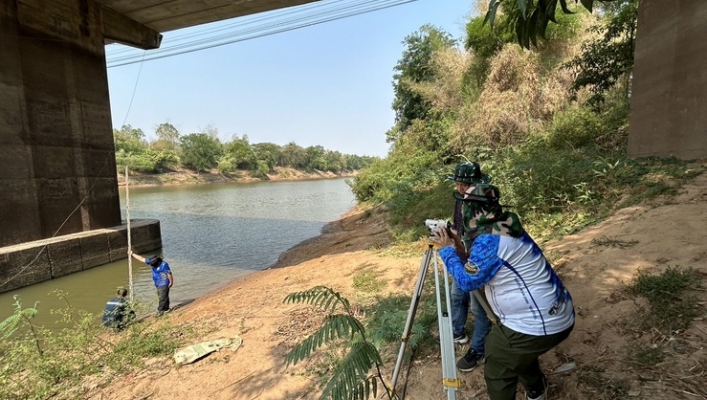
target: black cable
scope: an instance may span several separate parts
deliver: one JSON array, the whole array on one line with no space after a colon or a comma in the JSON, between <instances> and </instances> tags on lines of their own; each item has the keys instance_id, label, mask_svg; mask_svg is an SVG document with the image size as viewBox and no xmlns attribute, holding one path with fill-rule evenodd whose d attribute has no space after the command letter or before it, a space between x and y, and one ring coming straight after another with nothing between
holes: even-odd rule
<instances>
[{"instance_id":1,"label":"black cable","mask_svg":"<svg viewBox=\"0 0 707 400\"><path fill-rule=\"evenodd\" d=\"M361 10L352 11L343 15L339 15L315 21L293 26L287 26L286 23L281 22L277 25L285 25L284 27L272 31L255 34L249 36L236 38L222 42L211 44L214 40L213 39L198 41L199 44L206 44L200 47L178 51L167 54L157 54L150 57L146 57L144 61L150 61L180 55L222 46L234 43L263 37L320 24L367 13L419 1L421 0L395 0L392 2L386 1L387 4L371 7ZM144 60L136 60L134 55L130 57L124 57L108 61L107 67L110 68L133 64ZM188 44L174 45L177 49L186 47L193 44ZM169 48L162 52L174 51L174 48ZM368 0L364 3L370 3L376 0Z\"/></svg>"}]
</instances>

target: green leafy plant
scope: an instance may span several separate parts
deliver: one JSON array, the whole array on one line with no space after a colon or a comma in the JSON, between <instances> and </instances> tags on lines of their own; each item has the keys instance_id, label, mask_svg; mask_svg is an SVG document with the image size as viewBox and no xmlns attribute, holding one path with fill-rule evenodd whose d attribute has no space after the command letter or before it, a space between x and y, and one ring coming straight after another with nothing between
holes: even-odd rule
<instances>
[{"instance_id":1,"label":"green leafy plant","mask_svg":"<svg viewBox=\"0 0 707 400\"><path fill-rule=\"evenodd\" d=\"M537 46L538 42L538 37L544 38L550 22L558 23L557 16L558 6L563 13L568 14L574 13L568 6L568 0L515 0L489 0L489 8L485 16L485 21L493 25L500 7L508 17L507 23L503 30L510 31L514 31L517 37L518 43L525 48L530 48L530 45ZM581 2L582 6L591 12L596 3L610 2L614 0L574 0L575 4Z\"/></svg>"},{"instance_id":2,"label":"green leafy plant","mask_svg":"<svg viewBox=\"0 0 707 400\"><path fill-rule=\"evenodd\" d=\"M79 398L83 395L81 380L89 376L99 385L105 384L143 364L147 358L170 355L187 337L184 329L163 323L156 326L148 322L134 323L127 329L108 338L106 330L100 323L98 316L72 307L64 293L57 291L57 295L66 302L66 307L49 311L65 327L50 329L35 325L31 320L38 313L37 306L24 308L19 299L15 297L15 312L0 323L0 399L16 399Z\"/></svg>"},{"instance_id":3,"label":"green leafy plant","mask_svg":"<svg viewBox=\"0 0 707 400\"><path fill-rule=\"evenodd\" d=\"M367 339L364 326L353 314L349 301L330 288L322 286L316 286L306 291L291 293L284 299L284 303L303 303L318 307L328 312L320 328L290 351L286 358L286 365L294 364L306 358L323 346L330 343L337 343L342 344L344 340L351 344L348 353L333 370L331 378L321 394L320 399L366 399L377 396L379 379L385 388L385 384L379 367L382 363L380 355L375 345ZM370 371L375 365L376 372L371 375ZM390 391L386 389L389 398L393 397Z\"/></svg>"}]
</instances>

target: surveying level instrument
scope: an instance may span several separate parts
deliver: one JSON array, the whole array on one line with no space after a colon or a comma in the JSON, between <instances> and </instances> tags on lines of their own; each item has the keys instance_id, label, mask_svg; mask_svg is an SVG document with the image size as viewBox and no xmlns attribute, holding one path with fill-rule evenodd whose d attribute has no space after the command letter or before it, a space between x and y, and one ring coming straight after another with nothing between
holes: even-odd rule
<instances>
[{"instance_id":1,"label":"surveying level instrument","mask_svg":"<svg viewBox=\"0 0 707 400\"><path fill-rule=\"evenodd\" d=\"M423 257L406 322L401 340L401 345L390 386L391 394L395 396L395 388L402 363L404 353L416 312L420 300L430 261L434 259L434 269L436 297L442 366L442 378L443 388L447 393L448 400L455 400L457 390L463 387L463 382L457 378L457 372L455 364L455 356L451 316L451 305L448 274L445 266L442 263L443 275L443 280L440 280L440 275L436 253L431 242ZM441 289L444 289L445 309L442 308Z\"/></svg>"}]
</instances>

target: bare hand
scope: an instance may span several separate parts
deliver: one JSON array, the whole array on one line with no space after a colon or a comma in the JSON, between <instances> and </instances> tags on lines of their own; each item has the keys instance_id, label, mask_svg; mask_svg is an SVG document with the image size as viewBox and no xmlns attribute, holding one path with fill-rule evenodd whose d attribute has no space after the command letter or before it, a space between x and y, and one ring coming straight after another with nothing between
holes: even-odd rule
<instances>
[{"instance_id":1,"label":"bare hand","mask_svg":"<svg viewBox=\"0 0 707 400\"><path fill-rule=\"evenodd\" d=\"M442 228L432 232L431 240L441 247L454 246L455 242L449 235L446 228Z\"/></svg>"}]
</instances>

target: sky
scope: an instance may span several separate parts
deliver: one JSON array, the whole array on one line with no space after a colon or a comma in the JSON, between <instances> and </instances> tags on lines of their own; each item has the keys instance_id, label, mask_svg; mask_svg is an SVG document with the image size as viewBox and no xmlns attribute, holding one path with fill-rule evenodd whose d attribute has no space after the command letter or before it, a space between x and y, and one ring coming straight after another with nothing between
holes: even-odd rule
<instances>
[{"instance_id":1,"label":"sky","mask_svg":"<svg viewBox=\"0 0 707 400\"><path fill-rule=\"evenodd\" d=\"M454 38L463 39L465 23L474 9L475 0L420 0L415 2L286 32L171 57L111 68L111 62L128 51L125 46L116 44L107 46L108 77L113 127L118 128L125 124L141 129L153 140L156 126L165 122L172 123L183 135L216 128L222 141L229 141L235 136L247 135L250 143L270 142L282 146L293 141L303 147L318 145L346 154L385 157L390 146L385 140L385 132L393 126L395 117L391 106L394 95L392 85L394 67L405 49L402 40L425 24L430 24L449 32ZM239 21L235 19L164 33L163 48L173 37ZM134 54L147 56L151 53L135 49Z\"/></svg>"}]
</instances>

